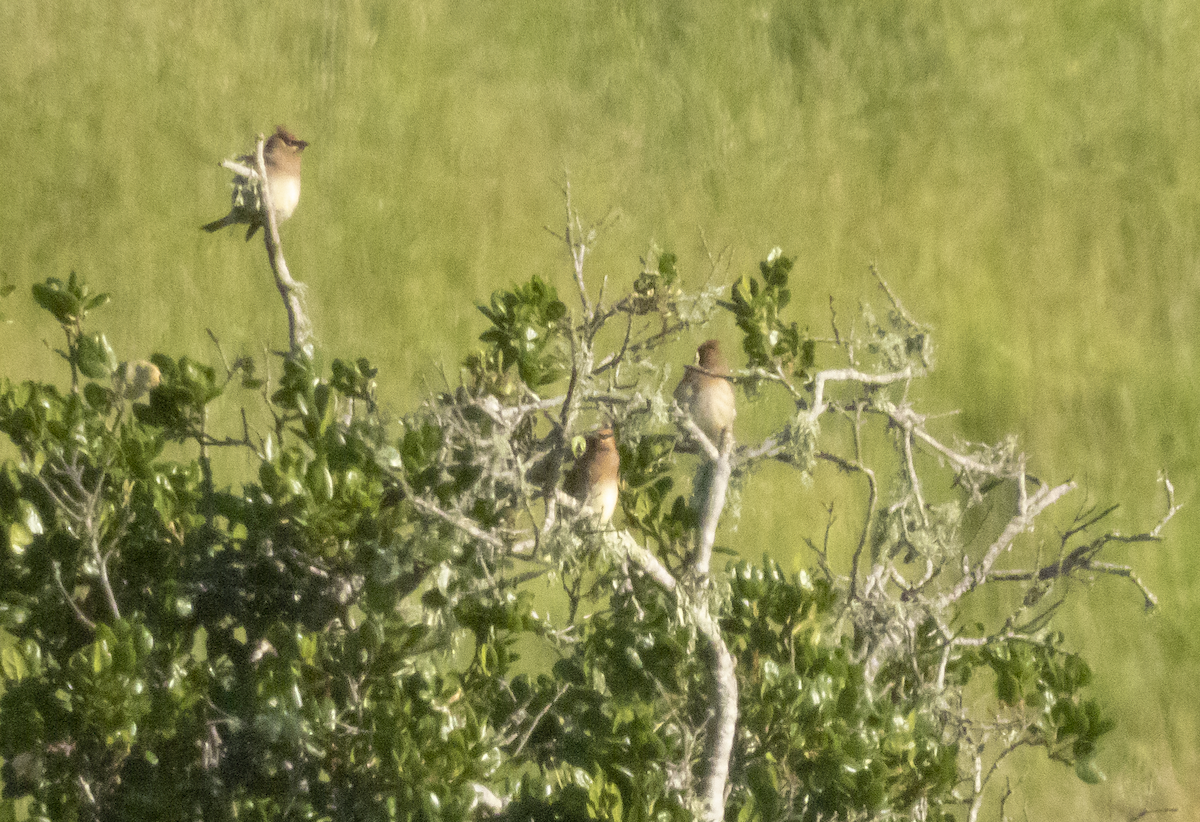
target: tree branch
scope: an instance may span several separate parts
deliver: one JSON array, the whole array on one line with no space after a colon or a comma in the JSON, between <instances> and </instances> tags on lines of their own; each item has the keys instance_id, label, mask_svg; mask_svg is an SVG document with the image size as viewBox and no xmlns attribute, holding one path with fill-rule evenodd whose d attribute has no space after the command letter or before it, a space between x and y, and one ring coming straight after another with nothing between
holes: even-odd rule
<instances>
[{"instance_id":1,"label":"tree branch","mask_svg":"<svg viewBox=\"0 0 1200 822\"><path fill-rule=\"evenodd\" d=\"M828 405L824 396L826 383L832 381L836 382L853 381L868 386L881 386L909 380L926 373L925 369L918 369L908 366L900 371L882 374L872 374L853 368L830 369L818 372L813 378L813 398L809 416L815 420L828 409Z\"/></svg>"},{"instance_id":2,"label":"tree branch","mask_svg":"<svg viewBox=\"0 0 1200 822\"><path fill-rule=\"evenodd\" d=\"M96 627L96 623L87 616L78 605L71 593L67 591L62 579L61 572L61 567L58 560L53 560L52 565L53 577L57 587L64 598L71 608L77 619L81 624L89 630L94 631Z\"/></svg>"},{"instance_id":3,"label":"tree branch","mask_svg":"<svg viewBox=\"0 0 1200 822\"><path fill-rule=\"evenodd\" d=\"M987 550L982 558L973 569L969 570L953 589L939 598L937 607L941 609L956 601L988 579L992 567L1002 552L1007 549L1020 534L1031 528L1035 519L1047 508L1076 487L1075 482L1068 482L1058 486L1042 486L1012 518L999 536Z\"/></svg>"},{"instance_id":4,"label":"tree branch","mask_svg":"<svg viewBox=\"0 0 1200 822\"><path fill-rule=\"evenodd\" d=\"M738 688L734 660L724 640L719 626L704 606L699 606L695 613L697 628L706 647L711 691L709 725L705 745L705 770L701 779L700 797L704 805L704 819L708 822L723 822L729 773L738 720Z\"/></svg>"},{"instance_id":5,"label":"tree branch","mask_svg":"<svg viewBox=\"0 0 1200 822\"><path fill-rule=\"evenodd\" d=\"M256 168L262 194L262 203L265 220L264 242L277 287L284 303L288 318L289 332L289 351L292 356L300 354L312 355L312 326L304 306L303 289L290 275L282 250L277 221L273 205L272 193L268 184L264 156L264 136L259 134L256 144Z\"/></svg>"},{"instance_id":6,"label":"tree branch","mask_svg":"<svg viewBox=\"0 0 1200 822\"><path fill-rule=\"evenodd\" d=\"M695 554L694 568L698 579L707 581L720 516L723 511L732 471L733 436L727 428L723 433L720 449L714 461L703 463L697 473L698 478L702 476L707 482L700 525L698 531L699 537ZM689 419L689 425L703 436L694 422ZM711 446L705 436L704 443Z\"/></svg>"}]
</instances>

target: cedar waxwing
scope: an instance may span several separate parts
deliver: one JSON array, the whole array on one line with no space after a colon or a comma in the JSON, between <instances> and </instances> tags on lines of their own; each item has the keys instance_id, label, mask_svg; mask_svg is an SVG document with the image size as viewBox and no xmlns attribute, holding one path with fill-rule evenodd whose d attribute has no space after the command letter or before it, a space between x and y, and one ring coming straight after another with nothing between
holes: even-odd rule
<instances>
[{"instance_id":1,"label":"cedar waxwing","mask_svg":"<svg viewBox=\"0 0 1200 822\"><path fill-rule=\"evenodd\" d=\"M619 467L619 454L616 446L614 434L611 428L603 428L589 435L585 452L566 475L564 482L564 490L582 503L583 508L597 517L600 524L605 525L610 521L618 501Z\"/></svg>"},{"instance_id":2,"label":"cedar waxwing","mask_svg":"<svg viewBox=\"0 0 1200 822\"><path fill-rule=\"evenodd\" d=\"M141 398L161 383L161 374L159 368L151 362L144 360L124 362L114 374L114 386L118 395L129 401L135 401Z\"/></svg>"},{"instance_id":3,"label":"cedar waxwing","mask_svg":"<svg viewBox=\"0 0 1200 822\"><path fill-rule=\"evenodd\" d=\"M308 144L293 135L282 126L278 126L275 133L266 141L264 148L264 163L277 223L290 218L297 207L300 194L301 154ZM229 215L201 227L208 232L214 232L228 225L249 224L246 236L247 242L259 228L264 225L263 216L256 204L247 201L246 188L248 180L240 175L234 178L233 202ZM238 158L240 162L253 166L257 159L252 155L245 155Z\"/></svg>"},{"instance_id":4,"label":"cedar waxwing","mask_svg":"<svg viewBox=\"0 0 1200 822\"><path fill-rule=\"evenodd\" d=\"M674 394L676 400L714 444L719 447L723 432L729 428L731 432L736 413L734 387L728 378L729 370L718 341L714 339L705 342L698 348L696 365L686 366L686 371Z\"/></svg>"}]
</instances>

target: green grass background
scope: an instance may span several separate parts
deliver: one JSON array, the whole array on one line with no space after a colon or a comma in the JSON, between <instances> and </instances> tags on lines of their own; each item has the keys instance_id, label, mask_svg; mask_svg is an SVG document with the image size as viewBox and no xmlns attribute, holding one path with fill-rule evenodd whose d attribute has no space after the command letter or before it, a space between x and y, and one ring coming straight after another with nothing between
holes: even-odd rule
<instances>
[{"instance_id":1,"label":"green grass background","mask_svg":"<svg viewBox=\"0 0 1200 822\"><path fill-rule=\"evenodd\" d=\"M1148 526L1164 507L1157 470L1168 469L1187 507L1162 543L1123 554L1162 598L1158 614L1144 617L1132 586L1102 580L1067 614L1072 644L1095 661L1098 689L1120 722L1099 760L1110 781L1089 788L1056 764L1014 770L1031 797L1008 810L1018 818L1128 819L1141 808L1180 808L1170 819L1199 819L1200 759L1197 569L1197 292L1200 258L1200 7L1182 0L1118 0L842 3L828 0L453 3L446 0L273 3L44 0L0 4L0 268L20 289L0 308L14 320L0 331L5 376L46 376L57 332L27 298L31 283L77 270L116 299L96 319L126 359L160 350L216 358L206 328L233 354L284 346L286 323L258 244L196 230L226 210L228 174L216 164L280 122L308 140L302 205L283 231L291 271L308 285L318 337L332 356L366 356L380 366L384 398L398 413L413 405L441 361L452 371L483 326L475 306L494 289L537 273L571 293L566 253L544 227L561 225L564 174L585 217L616 216L589 262L588 280L625 287L652 241L676 251L694 284L709 274L709 255L724 252L734 274L749 270L776 244L795 259L796 319L825 334L831 293L848 322L858 299L880 302L865 267L875 261L915 314L935 326L939 368L921 395L924 410L963 409L941 431L984 440L1019 434L1040 476L1078 480L1095 501L1124 501L1117 523L1127 531ZM783 530L819 533L826 497L819 479L810 489L753 484L740 535L749 545ZM772 548L793 569L812 561L796 544Z\"/></svg>"}]
</instances>

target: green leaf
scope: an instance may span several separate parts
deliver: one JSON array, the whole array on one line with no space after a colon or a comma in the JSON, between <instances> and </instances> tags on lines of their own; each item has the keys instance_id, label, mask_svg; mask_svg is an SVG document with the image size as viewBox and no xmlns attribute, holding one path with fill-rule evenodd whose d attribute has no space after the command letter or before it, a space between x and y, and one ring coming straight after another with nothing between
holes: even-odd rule
<instances>
[{"instance_id":1,"label":"green leaf","mask_svg":"<svg viewBox=\"0 0 1200 822\"><path fill-rule=\"evenodd\" d=\"M90 407L102 414L109 410L113 393L98 383L92 382L88 382L84 387L83 391L84 399Z\"/></svg>"},{"instance_id":2,"label":"green leaf","mask_svg":"<svg viewBox=\"0 0 1200 822\"><path fill-rule=\"evenodd\" d=\"M102 332L81 336L78 342L78 367L83 374L92 379L99 379L106 378L114 372L119 364L115 353Z\"/></svg>"},{"instance_id":3,"label":"green leaf","mask_svg":"<svg viewBox=\"0 0 1200 822\"><path fill-rule=\"evenodd\" d=\"M1091 758L1078 760L1075 765L1075 772L1079 779L1088 784L1098 784L1106 780L1106 775L1102 772Z\"/></svg>"},{"instance_id":4,"label":"green leaf","mask_svg":"<svg viewBox=\"0 0 1200 822\"><path fill-rule=\"evenodd\" d=\"M104 306L112 299L108 293L101 293L84 302L84 310L89 311Z\"/></svg>"},{"instance_id":5,"label":"green leaf","mask_svg":"<svg viewBox=\"0 0 1200 822\"><path fill-rule=\"evenodd\" d=\"M27 546L33 542L34 538L44 532L44 526L37 508L29 500L19 499L16 503L16 519L9 527L8 538L10 551L15 555L21 555Z\"/></svg>"},{"instance_id":6,"label":"green leaf","mask_svg":"<svg viewBox=\"0 0 1200 822\"><path fill-rule=\"evenodd\" d=\"M51 313L60 324L67 325L74 324L76 317L80 315L81 305L79 298L68 291L60 280L54 278L50 278L44 283L32 285L32 291L36 302L44 309Z\"/></svg>"},{"instance_id":7,"label":"green leaf","mask_svg":"<svg viewBox=\"0 0 1200 822\"><path fill-rule=\"evenodd\" d=\"M325 459L322 458L314 461L308 468L306 475L306 484L313 497L322 502L329 502L333 497L334 486L333 478Z\"/></svg>"},{"instance_id":8,"label":"green leaf","mask_svg":"<svg viewBox=\"0 0 1200 822\"><path fill-rule=\"evenodd\" d=\"M137 669L137 654L131 637L125 636L117 639L111 648L111 656L113 668L117 673L129 675L134 674Z\"/></svg>"},{"instance_id":9,"label":"green leaf","mask_svg":"<svg viewBox=\"0 0 1200 822\"><path fill-rule=\"evenodd\" d=\"M98 637L92 645L90 659L93 674L100 674L112 666L113 662L112 646L115 640L110 631L107 636ZM107 627L102 625L101 629Z\"/></svg>"},{"instance_id":10,"label":"green leaf","mask_svg":"<svg viewBox=\"0 0 1200 822\"><path fill-rule=\"evenodd\" d=\"M0 653L0 667L6 680L10 682L18 682L26 676L29 672L24 656L15 646L6 645Z\"/></svg>"}]
</instances>

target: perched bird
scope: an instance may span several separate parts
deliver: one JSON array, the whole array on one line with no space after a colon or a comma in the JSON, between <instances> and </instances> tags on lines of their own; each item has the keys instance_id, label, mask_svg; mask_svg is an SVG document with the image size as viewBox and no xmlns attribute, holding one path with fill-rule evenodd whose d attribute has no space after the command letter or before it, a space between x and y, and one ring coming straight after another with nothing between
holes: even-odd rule
<instances>
[{"instance_id":1,"label":"perched bird","mask_svg":"<svg viewBox=\"0 0 1200 822\"><path fill-rule=\"evenodd\" d=\"M143 397L160 384L161 380L161 373L158 367L151 362L143 360L125 362L120 365L114 375L114 384L117 394L121 397L130 401L135 401Z\"/></svg>"},{"instance_id":2,"label":"perched bird","mask_svg":"<svg viewBox=\"0 0 1200 822\"><path fill-rule=\"evenodd\" d=\"M286 220L294 213L300 196L301 154L309 144L287 131L283 126L279 126L266 142L263 151L267 178L277 223ZM248 179L238 174L233 181L234 190L229 215L200 227L210 233L229 225L248 224L246 240L250 239L259 228L265 224L262 211L254 197L250 196ZM252 155L244 155L237 158L241 163L253 166L257 159Z\"/></svg>"},{"instance_id":3,"label":"perched bird","mask_svg":"<svg viewBox=\"0 0 1200 822\"><path fill-rule=\"evenodd\" d=\"M586 450L567 474L564 481L564 491L581 502L585 511L590 511L598 520L599 524L606 525L611 519L618 501L619 465L619 456L612 428L603 428L587 436Z\"/></svg>"},{"instance_id":4,"label":"perched bird","mask_svg":"<svg viewBox=\"0 0 1200 822\"><path fill-rule=\"evenodd\" d=\"M675 399L714 444L719 446L725 429L731 431L736 414L734 387L728 378L729 372L728 365L721 351L719 341L713 339L705 342L698 348L696 364L687 366L685 373L674 393Z\"/></svg>"}]
</instances>

